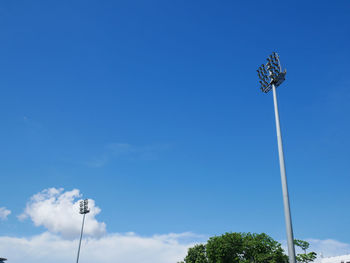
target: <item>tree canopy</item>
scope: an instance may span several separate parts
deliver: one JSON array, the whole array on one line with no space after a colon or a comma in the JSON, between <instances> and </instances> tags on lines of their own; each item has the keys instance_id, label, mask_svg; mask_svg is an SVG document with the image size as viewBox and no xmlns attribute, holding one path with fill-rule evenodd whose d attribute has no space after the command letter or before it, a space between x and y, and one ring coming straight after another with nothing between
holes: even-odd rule
<instances>
[{"instance_id":1,"label":"tree canopy","mask_svg":"<svg viewBox=\"0 0 350 263\"><path fill-rule=\"evenodd\" d=\"M198 245L196 245L192 248L189 248L187 256L185 257L185 261L186 263L190 262L197 263L208 263L207 257L206 254L206 246L202 244Z\"/></svg>"},{"instance_id":2,"label":"tree canopy","mask_svg":"<svg viewBox=\"0 0 350 263\"><path fill-rule=\"evenodd\" d=\"M189 249L184 261L186 263L267 263L281 263L288 262L288 258L281 246L281 244L266 234L264 233L259 234L253 233L225 233L224 235L211 237L206 244L199 244ZM316 253L312 252L306 254L306 251L309 247L309 243L301 240L295 240L295 244L303 249L305 253L303 254L298 254L297 259L300 262L312 262L316 257Z\"/></svg>"}]
</instances>

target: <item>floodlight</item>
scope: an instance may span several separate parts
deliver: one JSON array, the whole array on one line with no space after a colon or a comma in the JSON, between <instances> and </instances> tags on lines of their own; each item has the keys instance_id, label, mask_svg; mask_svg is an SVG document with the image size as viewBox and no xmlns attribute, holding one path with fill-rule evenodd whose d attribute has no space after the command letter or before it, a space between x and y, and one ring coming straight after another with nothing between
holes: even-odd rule
<instances>
[{"instance_id":1,"label":"floodlight","mask_svg":"<svg viewBox=\"0 0 350 263\"><path fill-rule=\"evenodd\" d=\"M265 84L267 84L266 90L268 91L272 89L272 84L274 84L276 88L277 87L285 80L285 74L284 72L281 76L281 69L279 60L278 55L277 53L273 52L267 59L268 62L265 64L263 64L259 67L257 71L259 79L263 80Z\"/></svg>"}]
</instances>

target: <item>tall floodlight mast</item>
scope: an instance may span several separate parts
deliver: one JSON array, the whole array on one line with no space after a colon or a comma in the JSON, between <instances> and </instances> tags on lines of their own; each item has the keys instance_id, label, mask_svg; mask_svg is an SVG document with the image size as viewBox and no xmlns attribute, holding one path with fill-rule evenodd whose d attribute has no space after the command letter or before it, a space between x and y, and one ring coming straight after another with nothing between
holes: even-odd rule
<instances>
[{"instance_id":1,"label":"tall floodlight mast","mask_svg":"<svg viewBox=\"0 0 350 263\"><path fill-rule=\"evenodd\" d=\"M289 263L296 263L294 242L292 225L288 189L285 167L282 139L278 109L276 90L277 87L285 80L286 70L282 71L282 68L280 62L279 57L277 53L273 52L267 59L267 63L260 66L258 70L257 70L260 81L261 87L262 92L267 93L272 89L273 95L275 115L277 136L279 157L280 168L283 197L285 219L287 236Z\"/></svg>"},{"instance_id":2,"label":"tall floodlight mast","mask_svg":"<svg viewBox=\"0 0 350 263\"><path fill-rule=\"evenodd\" d=\"M83 214L83 218L81 232L79 244L78 250L77 259L76 263L78 263L79 259L80 250L81 244L83 233L84 223L85 219L85 215L91 211L88 208L88 199L86 199L81 201L80 202L80 209L79 213L82 214Z\"/></svg>"}]
</instances>

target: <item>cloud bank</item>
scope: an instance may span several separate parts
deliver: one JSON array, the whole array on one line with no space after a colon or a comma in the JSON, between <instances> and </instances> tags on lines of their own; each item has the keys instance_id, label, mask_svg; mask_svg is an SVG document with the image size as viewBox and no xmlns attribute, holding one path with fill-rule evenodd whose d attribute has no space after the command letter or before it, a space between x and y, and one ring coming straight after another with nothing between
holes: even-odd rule
<instances>
[{"instance_id":1,"label":"cloud bank","mask_svg":"<svg viewBox=\"0 0 350 263\"><path fill-rule=\"evenodd\" d=\"M47 230L43 234L27 237L10 237L6 236L0 237L0 255L7 258L13 263L27 262L32 263L51 263L72 262L76 260L82 216L78 214L81 195L78 189L67 191L61 188L48 188L32 196L26 206L23 213L17 217L21 220L31 219L35 226L44 226ZM145 237L132 233L121 234L117 233L107 233L105 223L98 221L96 217L102 210L95 205L94 200L89 199L90 212L85 221L84 234L81 250L80 259L87 263L100 263L119 262L130 263L134 262L153 263L175 263L183 259L189 247L194 246L194 240L198 241L200 236L190 233L156 235ZM5 208L1 210L5 216L8 212Z\"/></svg>"},{"instance_id":2,"label":"cloud bank","mask_svg":"<svg viewBox=\"0 0 350 263\"><path fill-rule=\"evenodd\" d=\"M25 262L30 263L51 263L72 262L76 260L82 216L77 213L81 195L78 189L67 191L55 188L48 188L32 196L27 204L23 213L18 217L22 220L29 219L37 226L44 226L47 230L43 233L29 237L12 237L4 236L0 237L0 256L8 258L11 263ZM189 247L207 241L206 237L187 232L178 234L172 233L163 235L141 236L134 233L107 233L105 223L98 221L96 217L101 211L95 204L94 200L89 199L90 213L86 220L80 258L84 263L109 263L114 262L133 263L137 262L148 263L176 263L184 258ZM350 245L331 239L326 240L308 239L311 245L311 250L322 254L326 257L350 253ZM6 218L12 212L4 207L0 209L0 218Z\"/></svg>"},{"instance_id":3,"label":"cloud bank","mask_svg":"<svg viewBox=\"0 0 350 263\"><path fill-rule=\"evenodd\" d=\"M106 235L100 238L88 238L83 240L81 250L80 261L87 263L109 263L114 262L133 263L137 262L148 263L175 263L183 259L189 247L193 245L192 243L181 243L180 240L184 237L190 238L195 236L190 233L161 235L156 235L149 237L141 237L131 232L126 234L112 234ZM0 255L5 256L13 263L27 262L30 263L49 263L75 262L78 245L78 239L74 240L67 240L55 234L46 232L42 234L29 238L0 237Z\"/></svg>"},{"instance_id":4,"label":"cloud bank","mask_svg":"<svg viewBox=\"0 0 350 263\"><path fill-rule=\"evenodd\" d=\"M86 263L110 263L114 262L133 263L137 262L148 263L176 263L184 258L189 247L204 240L200 240L201 236L190 233L159 235L154 235L149 237L145 237L132 233L126 233L124 234L107 234L100 238L90 237L83 240L81 249L80 260ZM29 238L4 237L0 237L0 255L7 257L13 263L27 262L30 263L49 263L75 262L79 239L65 239L59 235L46 232ZM321 253L325 256L333 256L346 254L350 245L333 240L325 240L309 239L311 246L311 250Z\"/></svg>"}]
</instances>

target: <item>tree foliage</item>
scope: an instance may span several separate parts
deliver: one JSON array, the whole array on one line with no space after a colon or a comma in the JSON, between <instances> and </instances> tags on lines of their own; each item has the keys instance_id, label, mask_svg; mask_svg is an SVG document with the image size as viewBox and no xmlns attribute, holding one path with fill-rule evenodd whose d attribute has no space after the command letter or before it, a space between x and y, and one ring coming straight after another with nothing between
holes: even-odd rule
<instances>
[{"instance_id":1,"label":"tree foliage","mask_svg":"<svg viewBox=\"0 0 350 263\"><path fill-rule=\"evenodd\" d=\"M252 233L226 233L220 236L211 237L206 244L197 245L189 249L188 253L183 262L177 262L180 263L284 263L288 262L288 258L284 252L280 243L276 241L265 233L258 234ZM309 247L309 243L301 240L295 240L295 245L299 246L305 253L297 255L297 261L304 263L312 262L316 257L316 253L312 252L308 253L305 252Z\"/></svg>"},{"instance_id":2,"label":"tree foliage","mask_svg":"<svg viewBox=\"0 0 350 263\"><path fill-rule=\"evenodd\" d=\"M189 249L188 253L185 259L185 263L263 263L267 262L272 263L282 263L287 261L287 258L283 251L280 244L264 233L260 234L242 233L227 233L221 236L210 237L206 245L198 245Z\"/></svg>"},{"instance_id":3,"label":"tree foliage","mask_svg":"<svg viewBox=\"0 0 350 263\"><path fill-rule=\"evenodd\" d=\"M196 245L192 248L189 248L188 253L184 260L185 262L186 263L208 263L207 257L206 254L206 246L202 244L198 244L200 245Z\"/></svg>"},{"instance_id":4,"label":"tree foliage","mask_svg":"<svg viewBox=\"0 0 350 263\"><path fill-rule=\"evenodd\" d=\"M294 244L299 247L304 251L304 254L298 254L296 257L297 261L302 263L306 263L314 261L316 259L317 255L315 252L310 252L308 253L306 252L310 245L307 241L299 240L294 240Z\"/></svg>"},{"instance_id":5,"label":"tree foliage","mask_svg":"<svg viewBox=\"0 0 350 263\"><path fill-rule=\"evenodd\" d=\"M295 245L301 248L304 252L305 254L306 252L306 251L309 247L309 243L306 241L295 239L294 242Z\"/></svg>"},{"instance_id":6,"label":"tree foliage","mask_svg":"<svg viewBox=\"0 0 350 263\"><path fill-rule=\"evenodd\" d=\"M276 241L265 233L259 234L253 234L247 233L249 234L244 234L244 249L245 253L243 262L253 262L258 263L262 262L279 263L286 262L287 258L281 246L281 244Z\"/></svg>"}]
</instances>

